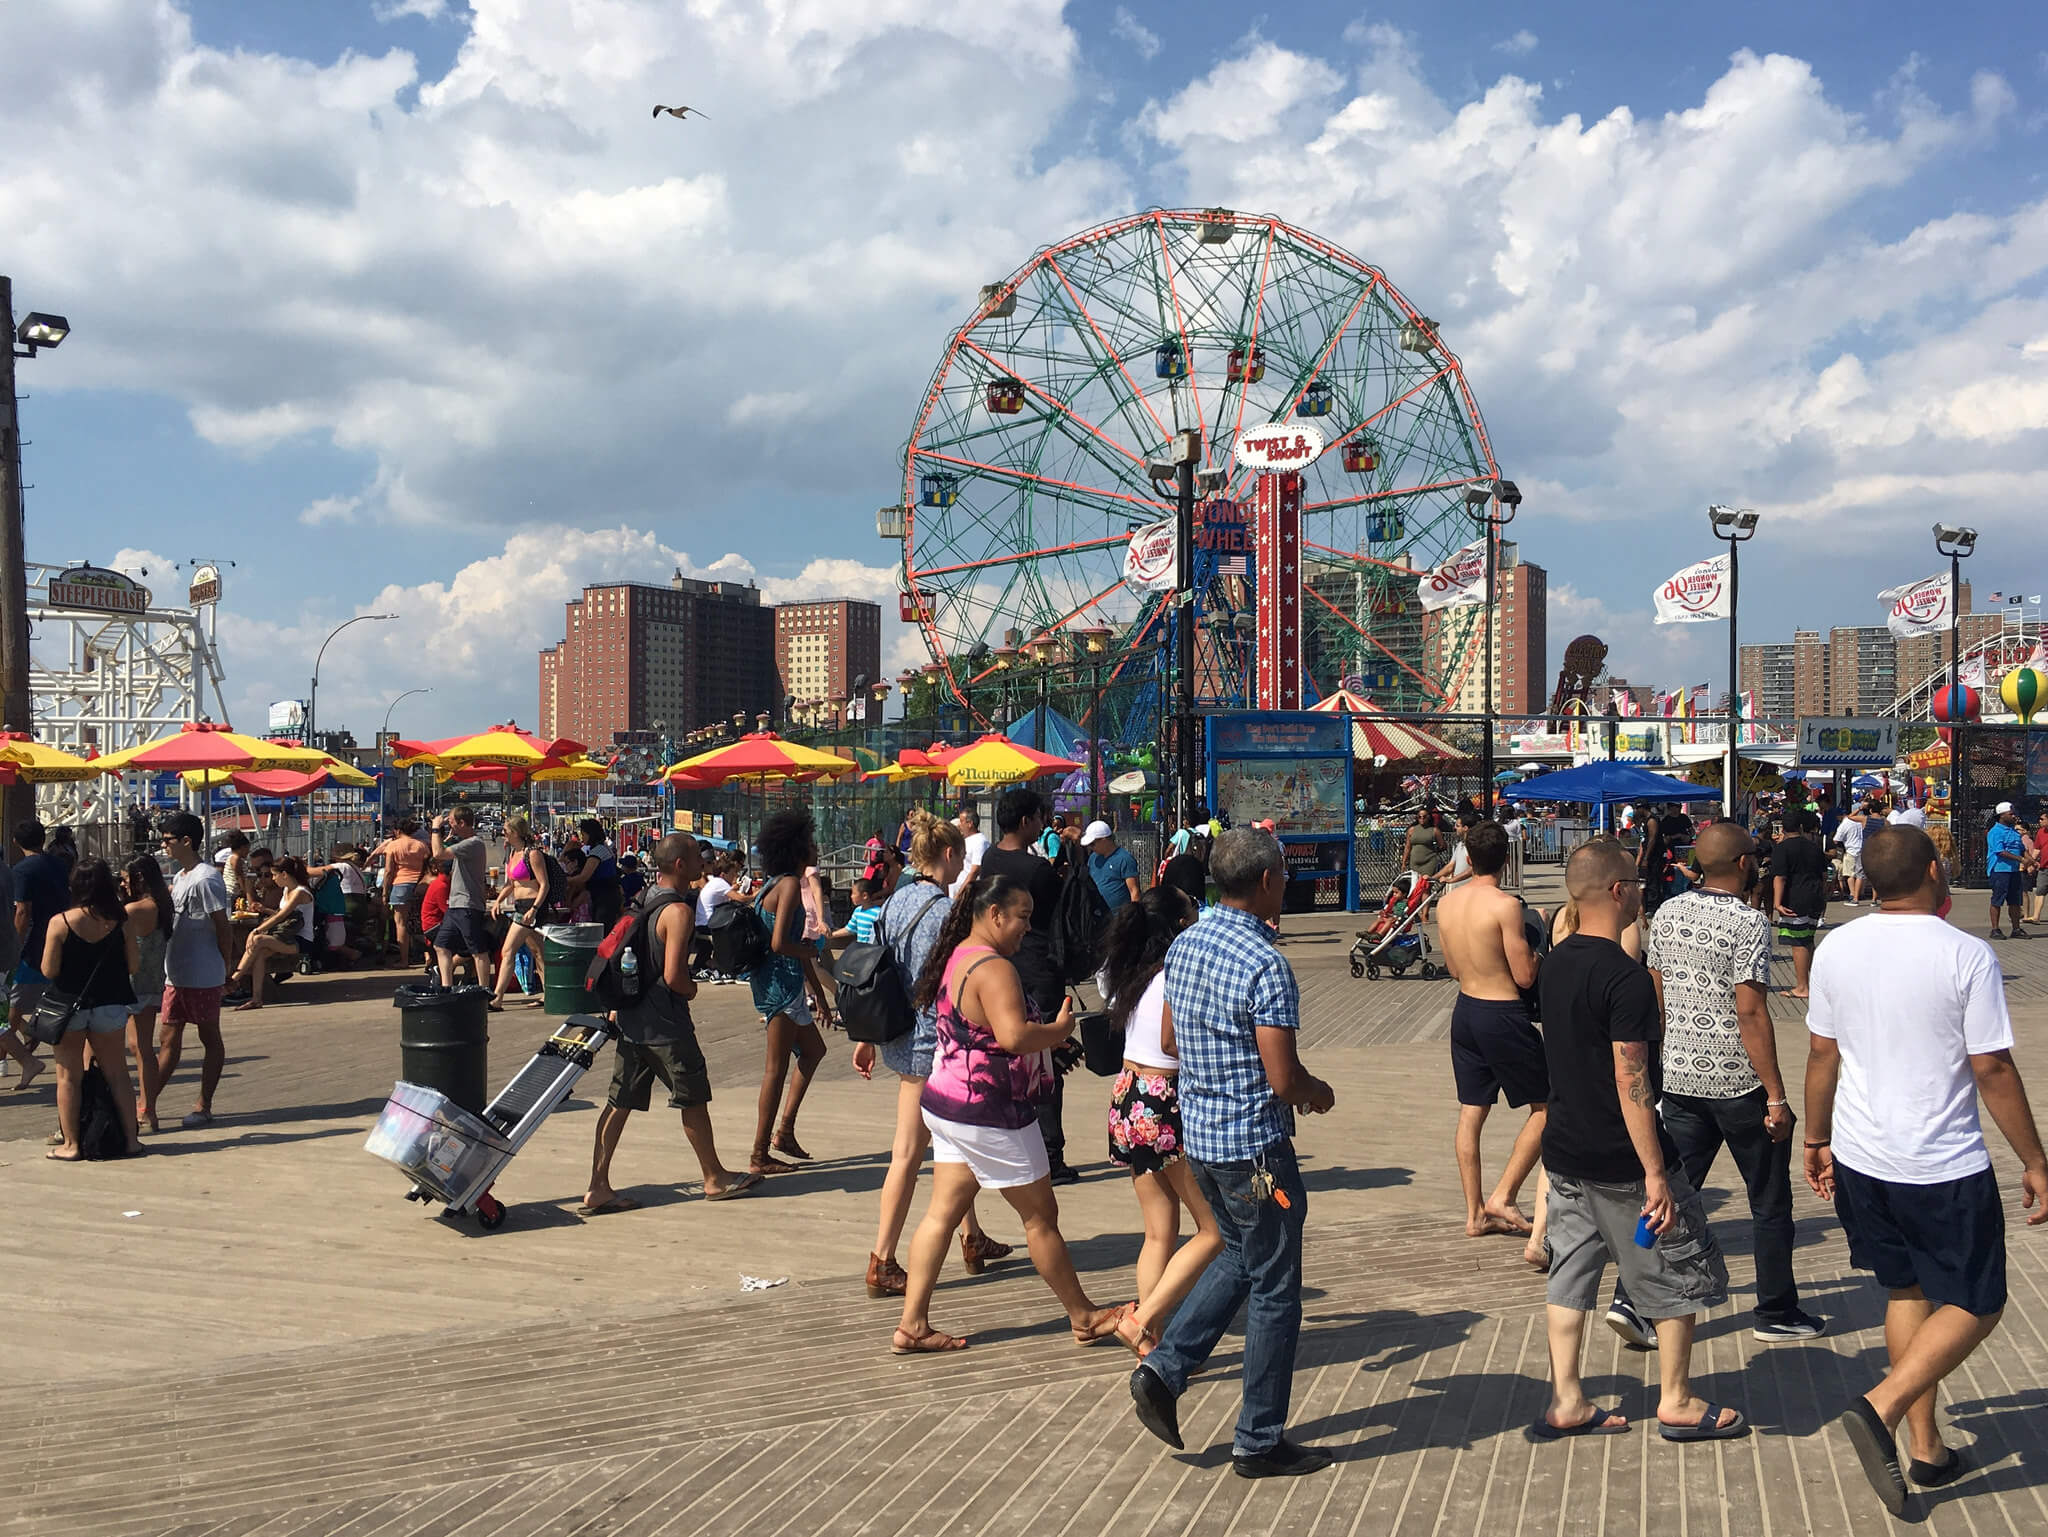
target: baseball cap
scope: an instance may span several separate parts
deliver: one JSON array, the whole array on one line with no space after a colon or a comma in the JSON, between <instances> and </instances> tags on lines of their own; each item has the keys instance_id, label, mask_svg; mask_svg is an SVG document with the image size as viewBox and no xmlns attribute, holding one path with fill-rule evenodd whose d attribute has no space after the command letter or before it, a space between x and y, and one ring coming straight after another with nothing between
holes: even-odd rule
<instances>
[{"instance_id":1,"label":"baseball cap","mask_svg":"<svg viewBox=\"0 0 2048 1537\"><path fill-rule=\"evenodd\" d=\"M1089 823L1082 834L1081 841L1083 845L1089 845L1095 842L1112 837L1112 830L1106 821L1096 820Z\"/></svg>"},{"instance_id":2,"label":"baseball cap","mask_svg":"<svg viewBox=\"0 0 2048 1537\"><path fill-rule=\"evenodd\" d=\"M1994 814L2000 816L2012 813L2015 809L2013 803L2009 801L2004 801L1997 804Z\"/></svg>"}]
</instances>

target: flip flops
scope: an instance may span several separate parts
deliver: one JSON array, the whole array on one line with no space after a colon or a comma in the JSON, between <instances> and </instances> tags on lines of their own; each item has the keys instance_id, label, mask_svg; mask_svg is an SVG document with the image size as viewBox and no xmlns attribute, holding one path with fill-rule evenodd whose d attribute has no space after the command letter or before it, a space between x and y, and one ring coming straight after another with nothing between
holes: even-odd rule
<instances>
[{"instance_id":1,"label":"flip flops","mask_svg":"<svg viewBox=\"0 0 2048 1537\"><path fill-rule=\"evenodd\" d=\"M1908 1493L1898 1462L1895 1436L1866 1398L1858 1397L1837 1420L1847 1435L1873 1491L1889 1513L1896 1516L1904 1511Z\"/></svg>"},{"instance_id":2,"label":"flip flops","mask_svg":"<svg viewBox=\"0 0 2048 1537\"><path fill-rule=\"evenodd\" d=\"M1946 1459L1938 1464L1931 1464L1915 1458L1910 1460L1908 1474L1913 1484L1926 1488L1942 1487L1955 1481L1969 1471L1971 1465L1961 1449L1950 1448Z\"/></svg>"},{"instance_id":3,"label":"flip flops","mask_svg":"<svg viewBox=\"0 0 2048 1537\"><path fill-rule=\"evenodd\" d=\"M577 1213L585 1218L634 1211L642 1208L642 1203L632 1197L623 1195L614 1195L612 1198L596 1206L585 1204L577 1206Z\"/></svg>"},{"instance_id":4,"label":"flip flops","mask_svg":"<svg viewBox=\"0 0 2048 1537\"><path fill-rule=\"evenodd\" d=\"M1731 1411L1735 1417L1726 1425L1718 1424L1723 1407L1709 1402L1697 1423L1689 1426L1675 1426L1659 1423L1659 1434L1665 1440L1675 1442L1689 1442L1733 1439L1746 1434L1748 1430L1747 1418L1739 1411Z\"/></svg>"},{"instance_id":5,"label":"flip flops","mask_svg":"<svg viewBox=\"0 0 2048 1537\"><path fill-rule=\"evenodd\" d=\"M715 1193L706 1191L704 1195L704 1200L713 1202L729 1200L743 1196L761 1184L764 1176L752 1173L748 1173L741 1176L721 1191Z\"/></svg>"},{"instance_id":6,"label":"flip flops","mask_svg":"<svg viewBox=\"0 0 2048 1537\"><path fill-rule=\"evenodd\" d=\"M1550 1424L1547 1418L1539 1420L1530 1426L1530 1434L1538 1440L1553 1441L1593 1435L1608 1435L1625 1433L1630 1427L1623 1417L1607 1409L1595 1407L1587 1420L1571 1427L1558 1427Z\"/></svg>"},{"instance_id":7,"label":"flip flops","mask_svg":"<svg viewBox=\"0 0 2048 1537\"><path fill-rule=\"evenodd\" d=\"M901 1356L911 1356L949 1353L967 1348L968 1340L964 1337L951 1336L929 1327L923 1335L911 1336L899 1328L892 1337L891 1354ZM898 1338L908 1338L912 1343L905 1345L896 1343Z\"/></svg>"}]
</instances>

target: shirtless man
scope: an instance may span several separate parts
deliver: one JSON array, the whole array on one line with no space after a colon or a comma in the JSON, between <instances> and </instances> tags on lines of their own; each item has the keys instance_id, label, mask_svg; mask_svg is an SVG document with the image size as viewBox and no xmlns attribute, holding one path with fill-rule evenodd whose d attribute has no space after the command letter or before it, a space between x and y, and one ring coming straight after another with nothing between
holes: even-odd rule
<instances>
[{"instance_id":1,"label":"shirtless man","mask_svg":"<svg viewBox=\"0 0 2048 1537\"><path fill-rule=\"evenodd\" d=\"M1507 858L1507 837L1500 825L1486 820L1469 829L1465 838L1472 874L1442 897L1436 920L1448 970L1459 982L1460 993L1452 1015L1452 1061L1460 1110L1455 1150L1467 1208L1467 1235L1526 1234L1532 1263L1540 1262L1540 1234L1515 1204L1521 1188L1540 1157L1550 1087L1543 1043L1520 991L1535 984L1538 965L1525 936L1523 903L1500 887L1498 878ZM1482 1197L1481 1132L1496 1099L1504 1093L1511 1107L1530 1109L1492 1196Z\"/></svg>"}]
</instances>

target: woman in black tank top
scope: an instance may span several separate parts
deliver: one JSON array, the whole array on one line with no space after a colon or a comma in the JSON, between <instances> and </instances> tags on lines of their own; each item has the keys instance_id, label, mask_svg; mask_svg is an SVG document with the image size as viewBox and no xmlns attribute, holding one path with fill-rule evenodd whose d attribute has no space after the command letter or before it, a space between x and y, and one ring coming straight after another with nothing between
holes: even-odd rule
<instances>
[{"instance_id":1,"label":"woman in black tank top","mask_svg":"<svg viewBox=\"0 0 2048 1537\"><path fill-rule=\"evenodd\" d=\"M106 1079L124 1128L129 1155L143 1151L137 1132L134 1095L126 1064L126 1030L134 999L131 976L141 963L138 942L126 925L126 911L109 865L101 859L81 860L70 874L69 889L73 905L49 924L41 966L53 993L77 1001L69 1026L55 1048L61 1142L46 1155L53 1161L74 1162L82 1160L79 1136L81 1093L88 1047Z\"/></svg>"}]
</instances>

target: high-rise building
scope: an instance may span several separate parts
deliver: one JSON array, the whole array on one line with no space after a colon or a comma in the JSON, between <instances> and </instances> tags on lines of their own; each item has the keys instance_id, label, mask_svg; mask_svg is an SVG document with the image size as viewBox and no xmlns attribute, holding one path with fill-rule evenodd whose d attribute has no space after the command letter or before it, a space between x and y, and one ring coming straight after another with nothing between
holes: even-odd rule
<instances>
[{"instance_id":1,"label":"high-rise building","mask_svg":"<svg viewBox=\"0 0 2048 1537\"><path fill-rule=\"evenodd\" d=\"M1788 721L1798 713L1796 707L1796 643L1764 643L1740 646L1739 667L1740 689L1750 697L1748 703L1756 717L1768 721Z\"/></svg>"},{"instance_id":2,"label":"high-rise building","mask_svg":"<svg viewBox=\"0 0 2048 1537\"><path fill-rule=\"evenodd\" d=\"M1829 632L1828 713L1839 716L1875 716L1888 709L1898 694L1899 664L1897 640L1885 625L1868 626L1836 626Z\"/></svg>"},{"instance_id":3,"label":"high-rise building","mask_svg":"<svg viewBox=\"0 0 2048 1537\"><path fill-rule=\"evenodd\" d=\"M1547 663L1547 573L1544 567L1519 560L1516 544L1504 541L1500 547L1492 636L1496 713L1508 715L1540 715L1548 709L1551 683ZM1424 621L1433 672L1448 674L1460 684L1448 708L1461 713L1481 713L1486 709L1484 663L1481 650L1487 635L1484 612L1472 616L1468 638L1469 664L1457 681L1458 668L1443 653L1453 645L1467 610L1441 610Z\"/></svg>"},{"instance_id":4,"label":"high-rise building","mask_svg":"<svg viewBox=\"0 0 2048 1537\"><path fill-rule=\"evenodd\" d=\"M871 684L880 680L880 605L856 599L841 598L781 605L775 611L775 664L781 680L781 694L803 702L838 702L850 699L854 679L864 676Z\"/></svg>"},{"instance_id":5,"label":"high-rise building","mask_svg":"<svg viewBox=\"0 0 2048 1537\"><path fill-rule=\"evenodd\" d=\"M1793 641L1793 715L1798 716L1824 716L1830 713L1831 704L1828 643L1817 630L1795 630Z\"/></svg>"},{"instance_id":6,"label":"high-rise building","mask_svg":"<svg viewBox=\"0 0 2048 1537\"><path fill-rule=\"evenodd\" d=\"M634 582L591 586L566 604L564 639L539 653L540 733L605 747L636 733L679 733L741 715L780 717L784 692L777 674L774 609L763 606L753 584L699 581L677 573L666 587Z\"/></svg>"}]
</instances>

